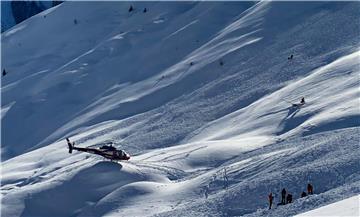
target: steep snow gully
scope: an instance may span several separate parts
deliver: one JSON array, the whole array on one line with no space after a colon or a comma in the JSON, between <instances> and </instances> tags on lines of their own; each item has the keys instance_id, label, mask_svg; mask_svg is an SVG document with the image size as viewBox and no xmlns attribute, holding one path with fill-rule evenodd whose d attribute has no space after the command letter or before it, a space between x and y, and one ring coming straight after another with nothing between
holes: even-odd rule
<instances>
[{"instance_id":1,"label":"steep snow gully","mask_svg":"<svg viewBox=\"0 0 360 217\"><path fill-rule=\"evenodd\" d=\"M359 84L360 68L360 2L261 2L65 2L30 18L3 33L1 38L2 66L7 72L1 82L1 216L261 216L326 215L334 209L349 208L337 215L359 216L360 172L359 122L360 118ZM111 140L131 154L131 160L124 162L111 162L90 154L67 151L65 137L70 137L80 147L93 146ZM293 195L293 204L279 205L282 187ZM299 198L309 182L314 186L314 195ZM271 191L275 195L273 208L269 211L267 197ZM292 106L304 96L306 104L300 106ZM129 12L130 4L134 10Z\"/></svg>"}]
</instances>

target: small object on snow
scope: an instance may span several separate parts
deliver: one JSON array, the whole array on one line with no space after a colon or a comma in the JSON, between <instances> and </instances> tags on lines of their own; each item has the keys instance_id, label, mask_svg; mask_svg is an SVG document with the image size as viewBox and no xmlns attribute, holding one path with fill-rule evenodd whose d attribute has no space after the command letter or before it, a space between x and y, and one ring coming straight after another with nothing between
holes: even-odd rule
<instances>
[{"instance_id":1,"label":"small object on snow","mask_svg":"<svg viewBox=\"0 0 360 217\"><path fill-rule=\"evenodd\" d=\"M287 203L292 203L292 195L290 194L288 194L286 198L286 203L289 204Z\"/></svg>"},{"instance_id":2,"label":"small object on snow","mask_svg":"<svg viewBox=\"0 0 360 217\"><path fill-rule=\"evenodd\" d=\"M219 63L221 67L222 65L223 67L224 63L221 59Z\"/></svg>"},{"instance_id":3,"label":"small object on snow","mask_svg":"<svg viewBox=\"0 0 360 217\"><path fill-rule=\"evenodd\" d=\"M190 66L194 65L194 63L192 62L190 62Z\"/></svg>"},{"instance_id":4,"label":"small object on snow","mask_svg":"<svg viewBox=\"0 0 360 217\"><path fill-rule=\"evenodd\" d=\"M128 12L132 12L134 10L132 5L130 5L130 9L129 7Z\"/></svg>"},{"instance_id":5,"label":"small object on snow","mask_svg":"<svg viewBox=\"0 0 360 217\"><path fill-rule=\"evenodd\" d=\"M305 104L305 99L303 96L300 101L300 103L296 104L298 103L293 103L292 106L295 107L299 107Z\"/></svg>"},{"instance_id":6,"label":"small object on snow","mask_svg":"<svg viewBox=\"0 0 360 217\"><path fill-rule=\"evenodd\" d=\"M156 83L155 83L153 87L155 87L159 82L165 78L164 74L163 76L162 74L161 78L158 79Z\"/></svg>"},{"instance_id":7,"label":"small object on snow","mask_svg":"<svg viewBox=\"0 0 360 217\"><path fill-rule=\"evenodd\" d=\"M302 97L300 103L301 104L305 104L305 99L306 98Z\"/></svg>"},{"instance_id":8,"label":"small object on snow","mask_svg":"<svg viewBox=\"0 0 360 217\"><path fill-rule=\"evenodd\" d=\"M146 13L147 12L147 8L144 8L143 13Z\"/></svg>"},{"instance_id":9,"label":"small object on snow","mask_svg":"<svg viewBox=\"0 0 360 217\"><path fill-rule=\"evenodd\" d=\"M7 73L5 69L3 69L2 76L5 76Z\"/></svg>"},{"instance_id":10,"label":"small object on snow","mask_svg":"<svg viewBox=\"0 0 360 217\"><path fill-rule=\"evenodd\" d=\"M288 60L292 60L293 58L293 54L290 54L292 55L288 57Z\"/></svg>"},{"instance_id":11,"label":"small object on snow","mask_svg":"<svg viewBox=\"0 0 360 217\"><path fill-rule=\"evenodd\" d=\"M301 198L306 197L307 196L306 192L303 191L301 194Z\"/></svg>"},{"instance_id":12,"label":"small object on snow","mask_svg":"<svg viewBox=\"0 0 360 217\"><path fill-rule=\"evenodd\" d=\"M294 107L298 107L304 105L305 104L305 100L303 96L302 99L301 99L299 104L295 104L297 103L293 104Z\"/></svg>"},{"instance_id":13,"label":"small object on snow","mask_svg":"<svg viewBox=\"0 0 360 217\"><path fill-rule=\"evenodd\" d=\"M74 19L73 21L76 26L78 23L77 19Z\"/></svg>"}]
</instances>

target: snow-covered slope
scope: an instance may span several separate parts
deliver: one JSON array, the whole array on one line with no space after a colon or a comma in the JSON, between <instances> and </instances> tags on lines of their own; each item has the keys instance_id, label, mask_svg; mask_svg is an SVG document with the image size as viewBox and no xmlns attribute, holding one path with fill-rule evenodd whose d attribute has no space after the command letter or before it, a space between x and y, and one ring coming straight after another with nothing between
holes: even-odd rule
<instances>
[{"instance_id":1,"label":"snow-covered slope","mask_svg":"<svg viewBox=\"0 0 360 217\"><path fill-rule=\"evenodd\" d=\"M243 216L289 216L301 213L360 193L359 82L360 71L359 58L360 2L160 2L134 2L134 12L128 13L129 2L67 2L30 19L2 34L3 66L9 73L2 78L2 187L2 216ZM111 139L133 155L129 162L114 163L105 161L100 157L77 153L69 155L64 140L68 135L81 147L91 146ZM293 194L294 202L285 206L276 206L271 210L267 210L267 195L271 192L275 193L275 202L279 201L278 194L283 187ZM298 198L308 182L313 183L315 194L304 198ZM290 103L298 102L303 95L306 101L305 106L295 107ZM40 18L46 13L47 20ZM292 53L295 58L287 60Z\"/></svg>"},{"instance_id":2,"label":"snow-covered slope","mask_svg":"<svg viewBox=\"0 0 360 217\"><path fill-rule=\"evenodd\" d=\"M4 2L6 1L2 1L0 2L1 12L1 32L2 32L16 25L16 23L12 12L11 3L10 1Z\"/></svg>"},{"instance_id":3,"label":"snow-covered slope","mask_svg":"<svg viewBox=\"0 0 360 217\"><path fill-rule=\"evenodd\" d=\"M296 216L349 216L360 216L360 208L359 210L360 203L360 199L359 195L353 197L322 207Z\"/></svg>"},{"instance_id":4,"label":"snow-covered slope","mask_svg":"<svg viewBox=\"0 0 360 217\"><path fill-rule=\"evenodd\" d=\"M2 1L0 2L1 8L1 32L3 32L20 23L28 18L45 10L61 3L61 1L13 1L10 0L6 1ZM43 17L46 18L46 16Z\"/></svg>"}]
</instances>

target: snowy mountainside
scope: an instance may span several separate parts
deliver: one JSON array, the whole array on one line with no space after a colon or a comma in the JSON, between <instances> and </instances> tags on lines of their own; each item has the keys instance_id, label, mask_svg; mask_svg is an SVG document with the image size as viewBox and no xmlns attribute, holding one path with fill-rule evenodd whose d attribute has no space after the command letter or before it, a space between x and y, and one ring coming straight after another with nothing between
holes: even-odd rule
<instances>
[{"instance_id":1,"label":"snowy mountainside","mask_svg":"<svg viewBox=\"0 0 360 217\"><path fill-rule=\"evenodd\" d=\"M360 69L359 60L360 2L132 2L135 11L128 12L130 2L66 2L29 19L2 34L2 65L9 73L2 78L2 147L1 212L3 216L292 216L360 194L359 81ZM69 136L79 147L87 147L111 140L133 155L128 162L108 162L100 157L82 153L69 154L64 139ZM294 196L294 203L277 207L280 190L285 187ZM309 181L314 185L315 194L304 198L299 197ZM267 197L270 191L276 195L274 209L268 210ZM291 106L305 96L306 104L300 107ZM354 208L348 215L357 215ZM40 19L46 13L47 20ZM295 58L287 60L292 53Z\"/></svg>"},{"instance_id":2,"label":"snowy mountainside","mask_svg":"<svg viewBox=\"0 0 360 217\"><path fill-rule=\"evenodd\" d=\"M11 2L0 1L1 7L1 32L2 32L10 28L16 24L14 17L12 13Z\"/></svg>"},{"instance_id":3,"label":"snowy mountainside","mask_svg":"<svg viewBox=\"0 0 360 217\"><path fill-rule=\"evenodd\" d=\"M354 214L355 212L356 216L360 216L359 203L360 199L359 194L358 196L354 196L332 204L304 213L297 216L335 216L333 215L340 216L350 216Z\"/></svg>"},{"instance_id":4,"label":"snowy mountainside","mask_svg":"<svg viewBox=\"0 0 360 217\"><path fill-rule=\"evenodd\" d=\"M24 34L16 34L12 37L7 37L17 31L26 31L27 22L5 33L3 39L4 49L9 54L4 57L4 67L16 72L3 82L3 104L10 104L15 99L26 99L13 105L2 120L4 124L3 133L9 135L3 139L3 147L7 147L3 153L7 153L11 156L21 153L36 145L73 131L80 126L89 125L116 118L121 119L153 109L182 94L184 88L181 82L173 87L169 85L172 81L165 80L155 86L154 84L163 76L167 74L166 79L177 79L168 73L179 75L179 70L188 69L190 61L181 60L193 49L197 48L220 29L224 24L243 11L248 3L235 8L236 10L219 20L219 25L207 25L213 18L214 14L221 14L223 9L234 8L231 4L223 8L212 3L206 8L216 11L202 15L203 8L197 3L164 3L144 14L140 12L128 15L128 4L105 3L100 5L92 4L84 12L84 3L74 1L74 4L63 4L58 7L73 15L64 20L61 10L50 11L46 22L42 20L40 15L31 20L39 25L34 25ZM188 46L178 46L175 42L179 36L175 32L184 27L181 32L190 36L182 42ZM183 19L195 19L200 15L202 20L197 22L196 31L190 31L196 27L190 25L184 29L187 24ZM45 32L53 32L56 42L48 40L49 36L42 37L37 34L45 28ZM35 133L30 130L35 125L41 125L47 124L46 128L39 130ZM13 45L19 49L25 57L20 60L16 58L17 52ZM23 73L36 69L34 74L26 77ZM49 21L54 18L59 23L56 27ZM45 78L36 83L30 82L38 77ZM19 126L25 127L20 133L15 129ZM22 112L23 116L18 115L25 108L32 113ZM153 61L154 55L163 61ZM152 43L157 38L163 39L158 43ZM74 19L79 20L77 25L73 24ZM193 80L196 85L200 85L198 80ZM22 92L23 88L29 89L26 93ZM183 18L175 15L184 13ZM171 67L174 61L180 63ZM195 42L197 37L203 42ZM36 56L28 55L36 51ZM174 52L173 56L168 57L170 52ZM145 49L150 52L138 52ZM123 17L127 18L127 22L123 21ZM61 58L62 54L69 58ZM186 85L193 86L188 81ZM6 125L7 120L12 125ZM37 47L41 42L42 48ZM145 34L145 27L149 33ZM41 63L34 61L41 59Z\"/></svg>"},{"instance_id":5,"label":"snowy mountainside","mask_svg":"<svg viewBox=\"0 0 360 217\"><path fill-rule=\"evenodd\" d=\"M20 23L28 18L45 10L61 3L61 1L14 1L8 0L10 1L2 1L0 2L1 6L1 32L3 32Z\"/></svg>"}]
</instances>

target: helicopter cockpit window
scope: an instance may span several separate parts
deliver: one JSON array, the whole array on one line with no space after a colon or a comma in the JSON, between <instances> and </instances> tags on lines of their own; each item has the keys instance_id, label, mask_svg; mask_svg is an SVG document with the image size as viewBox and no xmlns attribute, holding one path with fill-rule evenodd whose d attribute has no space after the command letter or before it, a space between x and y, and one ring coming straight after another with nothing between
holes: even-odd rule
<instances>
[{"instance_id":1,"label":"helicopter cockpit window","mask_svg":"<svg viewBox=\"0 0 360 217\"><path fill-rule=\"evenodd\" d=\"M122 157L126 156L124 155L126 154L122 151L118 151L118 155Z\"/></svg>"}]
</instances>

